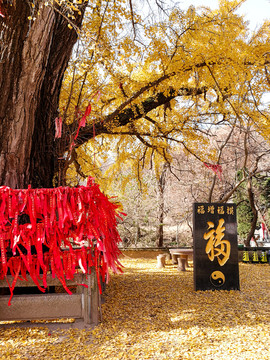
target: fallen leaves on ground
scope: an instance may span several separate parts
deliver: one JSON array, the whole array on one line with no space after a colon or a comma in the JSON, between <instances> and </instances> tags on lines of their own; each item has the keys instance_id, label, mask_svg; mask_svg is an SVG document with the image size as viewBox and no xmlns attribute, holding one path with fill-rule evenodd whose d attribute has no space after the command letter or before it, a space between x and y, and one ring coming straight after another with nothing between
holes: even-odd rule
<instances>
[{"instance_id":1,"label":"fallen leaves on ground","mask_svg":"<svg viewBox=\"0 0 270 360\"><path fill-rule=\"evenodd\" d=\"M156 258L150 259L140 258L136 259L124 258L121 263L126 267L123 275L112 275L105 293L105 302L102 307L103 317L102 324L91 330L78 330L74 329L51 331L45 328L12 328L0 330L0 351L1 359L85 359L98 360L102 359L117 360L134 359L143 360L147 359L158 360L181 359L203 360L270 359L270 266L266 264L240 264L240 291L204 291L194 292L193 287L193 276L192 267L185 272L178 272L176 266L168 265L163 269L156 269Z\"/></svg>"}]
</instances>

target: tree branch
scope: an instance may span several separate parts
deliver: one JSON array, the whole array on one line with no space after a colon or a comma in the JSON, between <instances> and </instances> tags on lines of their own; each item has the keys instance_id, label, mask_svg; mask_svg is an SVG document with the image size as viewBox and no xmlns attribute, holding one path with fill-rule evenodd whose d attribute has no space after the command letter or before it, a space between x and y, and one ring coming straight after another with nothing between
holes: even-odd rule
<instances>
[{"instance_id":1,"label":"tree branch","mask_svg":"<svg viewBox=\"0 0 270 360\"><path fill-rule=\"evenodd\" d=\"M172 87L166 95L164 92L157 93L157 95L142 101L140 105L135 104L127 108L124 108L131 103L131 98L124 103L116 110L112 113L108 115L103 119L93 125L92 124L80 129L80 131L76 143L76 147L81 145L93 138L95 131L95 136L111 133L108 129L113 123L114 127L119 127L127 125L133 121L143 117L151 111L167 103L178 96L194 96L203 94L206 90L205 87L199 88L189 88L185 87L178 90L172 89ZM132 99L135 99L134 95Z\"/></svg>"}]
</instances>

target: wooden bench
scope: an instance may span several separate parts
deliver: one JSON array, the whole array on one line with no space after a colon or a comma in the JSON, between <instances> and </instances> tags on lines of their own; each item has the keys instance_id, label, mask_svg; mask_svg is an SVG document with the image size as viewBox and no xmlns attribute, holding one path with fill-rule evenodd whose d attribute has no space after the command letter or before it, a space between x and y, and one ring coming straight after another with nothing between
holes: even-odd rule
<instances>
[{"instance_id":1,"label":"wooden bench","mask_svg":"<svg viewBox=\"0 0 270 360\"><path fill-rule=\"evenodd\" d=\"M8 307L9 295L0 295L0 321L33 320L45 320L66 318L83 319L85 326L98 324L101 317L101 311L100 296L98 288L95 270L93 269L91 273L87 278L84 274L75 274L74 279L66 281L67 286L76 286L76 292L70 295L65 292L61 293L47 293L19 295L14 295L11 300L11 305ZM28 281L17 281L16 287L36 287L36 285L28 275ZM61 286L61 282L57 279L48 274L47 281L48 286ZM7 284L6 280L0 280L0 288L6 288ZM11 285L13 277L8 275L8 280ZM88 288L80 285L78 284L83 284L88 285Z\"/></svg>"},{"instance_id":2,"label":"wooden bench","mask_svg":"<svg viewBox=\"0 0 270 360\"><path fill-rule=\"evenodd\" d=\"M193 255L193 249L169 249L169 251L172 257L172 263L174 264L178 264L178 270L181 271L186 271L186 267L189 267L188 262L188 257L192 255Z\"/></svg>"}]
</instances>

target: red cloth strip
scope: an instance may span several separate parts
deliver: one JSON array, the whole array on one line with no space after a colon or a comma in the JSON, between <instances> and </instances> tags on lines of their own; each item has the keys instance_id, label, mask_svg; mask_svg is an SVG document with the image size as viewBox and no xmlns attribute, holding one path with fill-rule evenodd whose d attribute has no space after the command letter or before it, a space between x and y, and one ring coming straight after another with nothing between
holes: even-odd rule
<instances>
[{"instance_id":1,"label":"red cloth strip","mask_svg":"<svg viewBox=\"0 0 270 360\"><path fill-rule=\"evenodd\" d=\"M121 253L117 245L121 240L117 230L117 220L120 216L116 205L110 201L100 190L93 178L89 178L86 186L80 186L76 188L62 187L50 189L32 189L29 185L28 189L14 189L4 186L0 187L0 248L1 252L0 265L0 279L4 279L9 272L14 279L10 288L12 295L17 279L22 278L25 282L27 272L42 292L47 286L47 275L50 271L53 277L58 278L68 293L70 293L65 281L73 278L76 273L81 272L89 274L93 265L96 269L98 283L101 292L100 277L104 280L110 269L117 272L121 270L121 265L118 259ZM85 113L87 117L90 110L89 107ZM39 283L38 279L42 280L43 286Z\"/></svg>"}]
</instances>

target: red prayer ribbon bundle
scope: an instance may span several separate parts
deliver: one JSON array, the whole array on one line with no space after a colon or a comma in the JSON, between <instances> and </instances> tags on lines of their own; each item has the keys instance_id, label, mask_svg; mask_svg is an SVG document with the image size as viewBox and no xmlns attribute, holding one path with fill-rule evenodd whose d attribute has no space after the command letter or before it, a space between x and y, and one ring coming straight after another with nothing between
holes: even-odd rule
<instances>
[{"instance_id":1,"label":"red prayer ribbon bundle","mask_svg":"<svg viewBox=\"0 0 270 360\"><path fill-rule=\"evenodd\" d=\"M121 218L116 205L110 201L100 190L98 185L90 178L87 185L74 188L66 187L61 187L49 189L14 189L4 186L0 187L0 248L1 252L0 267L0 279L6 279L9 287L12 298L14 288L18 279L27 281L26 274L29 273L32 279L41 291L45 292L47 285L46 279L48 271L58 278L67 292L71 293L66 284L66 280L72 279L77 272L90 273L91 267L95 267L100 290L100 276L104 282L110 268L115 272L121 271L121 265L118 258L121 253L117 245L121 240L117 230L117 218ZM12 274L13 280L9 285L7 275Z\"/></svg>"},{"instance_id":2,"label":"red prayer ribbon bundle","mask_svg":"<svg viewBox=\"0 0 270 360\"><path fill-rule=\"evenodd\" d=\"M206 167L210 169L218 176L219 180L221 180L222 170L222 169L221 165L217 164L212 164L204 162L204 164Z\"/></svg>"}]
</instances>

